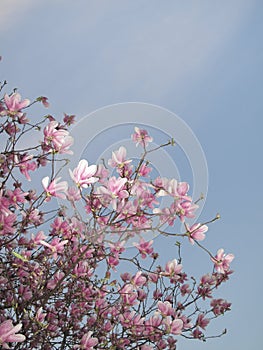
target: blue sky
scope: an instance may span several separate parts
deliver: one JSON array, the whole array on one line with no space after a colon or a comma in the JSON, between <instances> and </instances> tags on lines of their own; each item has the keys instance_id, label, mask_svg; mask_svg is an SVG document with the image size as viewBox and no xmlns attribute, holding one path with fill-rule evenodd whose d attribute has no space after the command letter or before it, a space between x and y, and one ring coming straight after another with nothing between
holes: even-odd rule
<instances>
[{"instance_id":1,"label":"blue sky","mask_svg":"<svg viewBox=\"0 0 263 350\"><path fill-rule=\"evenodd\" d=\"M114 0L80 1L54 0L41 1L27 0L2 0L0 4L0 46L3 59L0 66L0 80L7 79L10 87L18 87L24 97L33 98L40 95L48 96L51 103L50 113L60 117L63 113L74 114L81 118L105 106L127 102L140 102L159 106L180 116L195 134L202 146L208 166L209 178L208 194L202 218L207 219L220 212L222 219L211 227L206 244L214 250L222 246L237 256L233 264L235 272L232 279L222 290L222 296L233 301L233 311L214 325L220 330L226 327L230 330L227 336L207 343L187 342L187 350L205 349L214 350L236 348L242 350L261 347L262 283L262 230L261 226L262 208L262 140L263 22L263 4L261 0L199 1L136 1ZM99 119L90 117L90 129L99 124ZM105 144L107 148L110 138L106 135ZM174 125L164 125L166 130ZM165 249L160 241L160 250Z\"/></svg>"}]
</instances>

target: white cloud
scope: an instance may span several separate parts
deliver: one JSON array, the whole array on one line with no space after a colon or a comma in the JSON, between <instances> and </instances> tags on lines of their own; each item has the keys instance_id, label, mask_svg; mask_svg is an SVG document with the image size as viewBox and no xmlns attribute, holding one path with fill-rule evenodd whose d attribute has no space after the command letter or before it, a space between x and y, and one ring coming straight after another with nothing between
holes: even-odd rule
<instances>
[{"instance_id":1,"label":"white cloud","mask_svg":"<svg viewBox=\"0 0 263 350\"><path fill-rule=\"evenodd\" d=\"M0 9L0 31L7 31L19 22L20 18L31 8L35 5L37 4L37 2L33 0L1 0Z\"/></svg>"}]
</instances>

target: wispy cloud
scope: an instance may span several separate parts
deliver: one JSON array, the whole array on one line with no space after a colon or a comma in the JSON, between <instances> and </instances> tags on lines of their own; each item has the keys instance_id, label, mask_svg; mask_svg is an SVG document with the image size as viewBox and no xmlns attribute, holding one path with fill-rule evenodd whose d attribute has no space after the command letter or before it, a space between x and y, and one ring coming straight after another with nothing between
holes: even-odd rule
<instances>
[{"instance_id":1,"label":"wispy cloud","mask_svg":"<svg viewBox=\"0 0 263 350\"><path fill-rule=\"evenodd\" d=\"M18 24L21 18L31 7L35 6L37 2L33 0L1 0L0 7L0 31L5 31L6 32L13 26Z\"/></svg>"}]
</instances>

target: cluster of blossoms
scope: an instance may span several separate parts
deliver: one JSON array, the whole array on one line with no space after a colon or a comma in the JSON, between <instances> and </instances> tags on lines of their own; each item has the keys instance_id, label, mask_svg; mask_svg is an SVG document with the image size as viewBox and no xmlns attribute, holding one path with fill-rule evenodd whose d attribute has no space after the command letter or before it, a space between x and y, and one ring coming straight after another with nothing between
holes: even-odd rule
<instances>
[{"instance_id":1,"label":"cluster of blossoms","mask_svg":"<svg viewBox=\"0 0 263 350\"><path fill-rule=\"evenodd\" d=\"M147 160L148 148L152 140L147 131L136 127L131 139L143 149L141 159L136 163L129 159L125 148L121 147L113 152L107 164L91 165L83 158L74 169L69 170L72 181L70 185L58 176L54 164L59 161L68 164L64 156L73 152L69 149L74 142L67 129L74 121L74 116L65 115L62 124L49 115L35 125L30 122L24 110L30 106L30 100L22 100L18 92L9 95L5 94L0 103L0 134L5 136L6 143L2 147L0 157L0 347L8 349L11 342L14 349L142 349L176 349L178 336L206 340L206 329L211 320L230 310L231 304L225 300L213 298L213 293L231 275L230 264L234 256L219 249L216 255L209 253L212 269L199 279L190 277L184 272L180 248L176 257L164 263L155 248L153 240L146 240L145 233L152 232L199 244L205 239L209 223L196 223L190 226L186 220L194 218L197 205L189 194L188 183L166 178L151 178L151 166ZM41 141L35 146L21 148L21 140L34 132L39 133ZM38 190L30 188L31 172L46 171ZM63 206L50 207L50 202L55 203L57 197L73 210L70 215ZM176 233L175 227L176 221L184 223L185 233ZM164 196L169 198L169 205L162 207L161 200ZM47 98L41 97L34 102L41 102L48 108ZM134 240L133 249L127 249L126 244L130 240ZM85 209L85 216L78 211L78 205ZM168 233L167 227L175 230Z\"/></svg>"}]
</instances>

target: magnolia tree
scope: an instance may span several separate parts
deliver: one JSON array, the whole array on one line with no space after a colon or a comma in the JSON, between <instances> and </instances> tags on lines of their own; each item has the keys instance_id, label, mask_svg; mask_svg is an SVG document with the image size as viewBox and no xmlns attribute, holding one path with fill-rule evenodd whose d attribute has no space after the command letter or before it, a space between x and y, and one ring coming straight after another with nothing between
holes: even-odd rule
<instances>
[{"instance_id":1,"label":"magnolia tree","mask_svg":"<svg viewBox=\"0 0 263 350\"><path fill-rule=\"evenodd\" d=\"M67 166L67 154L71 154L73 140L68 130L75 117L66 115L61 123L49 114L36 123L30 116L30 106L38 102L48 107L47 97L39 97L32 103L13 90L12 94L4 93L5 82L1 85L0 120L1 145L0 164L0 346L4 349L108 349L176 349L179 337L203 340L224 334L207 335L206 329L210 321L230 310L231 304L222 298L215 298L214 293L222 283L228 280L231 273L230 264L234 257L220 249L214 255L200 242L204 240L210 222L187 224L188 219L194 217L198 206L188 193L190 185L172 178L153 177L151 164L147 160L148 155L160 147L172 145L174 140L158 147L151 147L152 137L145 131L136 126L131 138L142 150L140 160L134 161L123 146L112 153L112 158L97 165L89 165L87 159L81 159L75 169L68 169L72 180L70 184L59 176L61 168ZM189 277L182 264L181 241L185 239L206 253L209 272L202 273L200 278ZM172 235L176 246L174 259L164 263L153 241L146 238L149 231L161 235L163 240ZM184 232L177 233L173 229L176 222L184 224ZM30 180L37 171L39 183L33 189ZM126 243L133 240L133 248L128 249ZM33 144L28 145L29 138L39 140ZM166 206L160 204L167 197Z\"/></svg>"}]
</instances>

